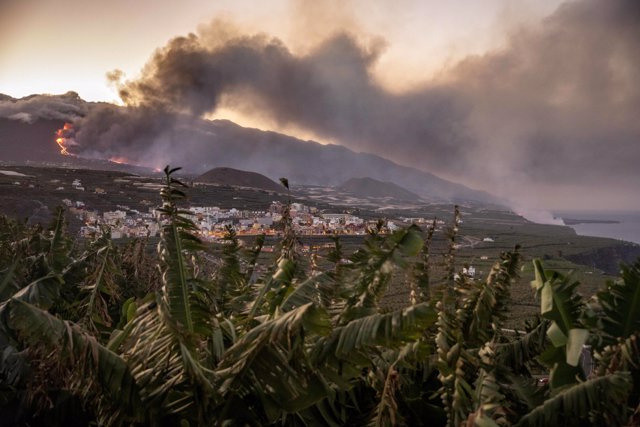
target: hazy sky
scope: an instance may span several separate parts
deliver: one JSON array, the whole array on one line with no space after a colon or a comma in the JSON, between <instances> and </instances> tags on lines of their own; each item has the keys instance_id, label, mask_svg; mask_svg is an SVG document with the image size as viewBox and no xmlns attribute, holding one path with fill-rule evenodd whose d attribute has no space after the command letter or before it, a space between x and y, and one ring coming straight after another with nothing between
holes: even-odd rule
<instances>
[{"instance_id":1,"label":"hazy sky","mask_svg":"<svg viewBox=\"0 0 640 427\"><path fill-rule=\"evenodd\" d=\"M506 29L523 22L535 22L555 8L560 0L519 0L516 7L513 0L485 0L481 1L451 0L386 1L380 0L338 1L252 0L97 0L0 0L0 92L17 97L37 93L63 93L72 89L88 100L117 101L117 92L106 83L105 74L114 69L121 69L130 78L135 77L156 48L162 46L174 36L187 34L216 18L225 18L247 32L265 32L281 39L295 52L302 52L337 30L347 28L367 36L383 38L388 46L376 67L376 73L389 86L401 90L428 78L449 62L471 53L479 53L503 43Z\"/></svg>"},{"instance_id":2,"label":"hazy sky","mask_svg":"<svg viewBox=\"0 0 640 427\"><path fill-rule=\"evenodd\" d=\"M349 1L279 0L275 1L61 0L0 0L0 92L18 97L33 93L62 93L72 89L88 100L116 101L154 111L233 119L241 124L276 130L369 152L530 205L552 208L640 209L640 85L640 3L636 0L557 0ZM144 115L131 115L117 120L136 120L129 128L144 131ZM117 69L123 71L116 83L107 83L106 73ZM106 117L85 120L112 130ZM159 128L158 138L170 139L170 132ZM139 135L127 134L131 144Z\"/></svg>"}]
</instances>

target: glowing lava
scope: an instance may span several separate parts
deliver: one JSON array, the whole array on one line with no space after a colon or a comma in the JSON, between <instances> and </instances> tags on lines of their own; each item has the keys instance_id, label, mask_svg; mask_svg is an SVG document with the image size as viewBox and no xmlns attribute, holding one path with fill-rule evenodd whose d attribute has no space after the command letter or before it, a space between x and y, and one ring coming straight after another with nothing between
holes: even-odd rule
<instances>
[{"instance_id":1,"label":"glowing lava","mask_svg":"<svg viewBox=\"0 0 640 427\"><path fill-rule=\"evenodd\" d=\"M70 156L74 155L70 153L67 148L70 138L73 132L73 127L71 123L65 123L63 128L56 130L56 137L55 142L59 145L61 154L64 155Z\"/></svg>"},{"instance_id":2,"label":"glowing lava","mask_svg":"<svg viewBox=\"0 0 640 427\"><path fill-rule=\"evenodd\" d=\"M127 164L131 163L127 158L123 157L113 157L109 158L109 161L120 164Z\"/></svg>"}]
</instances>

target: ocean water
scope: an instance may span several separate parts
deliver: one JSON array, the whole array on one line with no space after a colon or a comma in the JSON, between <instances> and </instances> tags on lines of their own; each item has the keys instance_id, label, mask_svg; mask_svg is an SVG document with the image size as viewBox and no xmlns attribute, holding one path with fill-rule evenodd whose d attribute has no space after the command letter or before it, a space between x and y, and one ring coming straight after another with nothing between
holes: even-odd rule
<instances>
[{"instance_id":1,"label":"ocean water","mask_svg":"<svg viewBox=\"0 0 640 427\"><path fill-rule=\"evenodd\" d=\"M585 223L570 225L579 235L605 237L628 241L640 244L640 212L622 211L624 212L608 211L597 212L593 211L564 211L560 212L556 212L555 216L564 218L594 220L602 220L619 221L619 223Z\"/></svg>"}]
</instances>

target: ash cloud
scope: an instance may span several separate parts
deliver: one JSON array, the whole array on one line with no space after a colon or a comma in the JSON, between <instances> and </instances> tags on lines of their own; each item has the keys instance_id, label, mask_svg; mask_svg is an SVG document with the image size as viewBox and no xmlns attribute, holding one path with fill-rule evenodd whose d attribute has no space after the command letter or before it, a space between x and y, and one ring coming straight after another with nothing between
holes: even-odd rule
<instances>
[{"instance_id":1,"label":"ash cloud","mask_svg":"<svg viewBox=\"0 0 640 427\"><path fill-rule=\"evenodd\" d=\"M475 106L468 122L476 133L486 138L484 153L498 154L502 149L507 148L505 167L514 166L509 171L521 169L527 178L537 182L577 182L593 185L612 178L632 181L635 185L640 184L637 162L640 157L640 125L636 117L640 109L640 88L637 84L640 72L640 3L628 0L607 1L587 0L564 4L538 28L522 29L513 33L506 49L479 57L468 58L451 69L451 79L468 103Z\"/></svg>"},{"instance_id":2,"label":"ash cloud","mask_svg":"<svg viewBox=\"0 0 640 427\"><path fill-rule=\"evenodd\" d=\"M224 106L249 114L267 116L282 126L294 125L358 151L373 152L403 164L461 179L484 189L525 199L530 195L521 189L526 182L531 191L565 185L635 191L640 183L640 122L637 118L640 106L640 2L631 0L568 2L538 25L512 31L504 47L481 56L468 57L421 86L399 94L387 90L374 79L373 68L384 51L384 41L338 32L304 54L295 54L280 40L263 35L241 35L216 22L196 34L176 38L155 52L138 80L119 82L120 96L128 107L126 112L110 107L92 110L80 123L78 134L79 150L100 153L133 153L140 158L151 151L182 152L190 143L178 139L175 129Z\"/></svg>"},{"instance_id":3,"label":"ash cloud","mask_svg":"<svg viewBox=\"0 0 640 427\"><path fill-rule=\"evenodd\" d=\"M384 48L379 39L365 45L352 35L340 33L327 40L304 56L296 56L279 40L262 35L234 37L212 49L203 43L208 38L191 35L174 39L165 47L156 52L140 80L123 83L120 88L120 96L127 105L154 111L167 111L199 117L221 106L226 106L251 114L268 115L280 125L291 124L311 130L319 136L336 140L352 149L372 152L401 161L415 158L416 153L424 154L427 167L443 161L443 157L457 157L465 145L471 144L458 130L470 110L444 87L428 87L412 93L396 95L385 90L373 78L371 69ZM426 151L438 153L437 159Z\"/></svg>"},{"instance_id":4,"label":"ash cloud","mask_svg":"<svg viewBox=\"0 0 640 427\"><path fill-rule=\"evenodd\" d=\"M75 120L87 113L87 107L85 102L81 99L77 93L71 91L61 95L32 95L17 99L8 96L0 95L0 117L15 120L19 120L28 123L32 123L39 119L50 120L58 120L70 122Z\"/></svg>"}]
</instances>

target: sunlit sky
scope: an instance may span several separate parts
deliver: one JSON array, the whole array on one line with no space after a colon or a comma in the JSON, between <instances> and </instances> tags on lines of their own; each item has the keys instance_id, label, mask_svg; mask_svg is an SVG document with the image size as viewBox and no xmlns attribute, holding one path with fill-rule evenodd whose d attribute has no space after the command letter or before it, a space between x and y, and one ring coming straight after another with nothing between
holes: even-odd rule
<instances>
[{"instance_id":1,"label":"sunlit sky","mask_svg":"<svg viewBox=\"0 0 640 427\"><path fill-rule=\"evenodd\" d=\"M319 2L279 0L266 1L228 0L135 0L88 1L84 0L1 0L0 5L0 92L16 97L37 93L63 93L72 89L88 100L117 101L116 90L107 83L105 74L114 69L123 70L127 78L135 78L153 51L173 37L195 31L199 25L220 17L231 20L248 32L264 32L280 38L295 51L301 52L338 28L352 28L371 37L382 37L388 46L376 69L376 77L389 88L402 90L429 78L446 64L470 53L480 53L499 47L509 30L521 23L531 24L552 11L561 2L557 0L528 0L440 1L432 0L416 1L402 0L393 2L373 0Z\"/></svg>"},{"instance_id":2,"label":"sunlit sky","mask_svg":"<svg viewBox=\"0 0 640 427\"><path fill-rule=\"evenodd\" d=\"M61 94L72 90L88 101L123 102L105 75L120 69L129 107L133 98L170 105L170 109L193 112L196 107L198 117L230 119L244 126L272 130L319 142L341 144L352 150L373 153L479 189L533 205L567 208L639 208L640 200L632 196L640 180L637 164L640 129L635 113L640 107L639 4L632 0L395 0L187 0L179 1L159 0L0 0L0 92L17 98L33 94ZM250 56L231 40L244 40L259 33L282 41L251 37ZM171 39L195 33L186 47Z\"/></svg>"}]
</instances>

